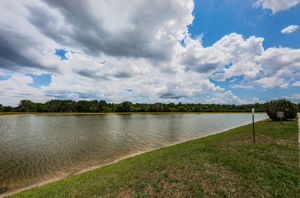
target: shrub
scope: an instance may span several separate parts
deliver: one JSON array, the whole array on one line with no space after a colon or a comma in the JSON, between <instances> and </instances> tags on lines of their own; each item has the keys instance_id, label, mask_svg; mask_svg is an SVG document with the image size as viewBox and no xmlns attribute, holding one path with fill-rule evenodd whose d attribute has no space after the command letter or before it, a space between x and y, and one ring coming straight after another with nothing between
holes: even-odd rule
<instances>
[{"instance_id":1,"label":"shrub","mask_svg":"<svg viewBox=\"0 0 300 198\"><path fill-rule=\"evenodd\" d=\"M297 114L297 105L287 100L283 99L278 99L280 100L273 100L267 103L267 113L270 118L274 121L278 121L281 119L277 117L277 112L281 111L282 112L284 113L284 117L283 120L286 120L295 118Z\"/></svg>"}]
</instances>

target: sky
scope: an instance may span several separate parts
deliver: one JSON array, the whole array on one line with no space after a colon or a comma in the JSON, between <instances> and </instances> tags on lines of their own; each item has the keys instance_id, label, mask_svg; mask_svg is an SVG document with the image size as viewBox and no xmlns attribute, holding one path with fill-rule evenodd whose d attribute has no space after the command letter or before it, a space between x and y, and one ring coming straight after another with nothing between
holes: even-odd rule
<instances>
[{"instance_id":1,"label":"sky","mask_svg":"<svg viewBox=\"0 0 300 198\"><path fill-rule=\"evenodd\" d=\"M26 0L22 1L0 0L0 104L17 106L21 100L26 99L36 102L44 102L53 99L90 100L105 100L109 102L129 101L143 103L164 102L242 104L261 102L279 98L285 98L300 104L300 0L164 0L112 0L108 1L92 0L87 1L77 0Z\"/></svg>"}]
</instances>

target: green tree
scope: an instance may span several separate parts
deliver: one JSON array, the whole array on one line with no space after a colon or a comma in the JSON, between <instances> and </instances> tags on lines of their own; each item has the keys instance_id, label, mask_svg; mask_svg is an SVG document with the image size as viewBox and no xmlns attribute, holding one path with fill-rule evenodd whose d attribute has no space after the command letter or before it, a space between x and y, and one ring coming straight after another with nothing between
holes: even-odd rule
<instances>
[{"instance_id":1,"label":"green tree","mask_svg":"<svg viewBox=\"0 0 300 198\"><path fill-rule=\"evenodd\" d=\"M90 112L90 107L91 105L89 101L81 100L77 102L77 112Z\"/></svg>"},{"instance_id":2,"label":"green tree","mask_svg":"<svg viewBox=\"0 0 300 198\"><path fill-rule=\"evenodd\" d=\"M3 112L11 112L15 111L14 108L13 108L10 106L4 106L3 108Z\"/></svg>"},{"instance_id":3,"label":"green tree","mask_svg":"<svg viewBox=\"0 0 300 198\"><path fill-rule=\"evenodd\" d=\"M284 117L283 120L286 120L295 118L297 114L298 108L297 110L297 105L287 100L283 99L278 99L280 100L273 100L267 103L267 113L271 119L275 121L279 121L281 119L277 117L277 112L281 111L282 112L284 113Z\"/></svg>"},{"instance_id":4,"label":"green tree","mask_svg":"<svg viewBox=\"0 0 300 198\"><path fill-rule=\"evenodd\" d=\"M131 102L127 101L123 102L117 105L116 110L118 112L131 112L133 109L133 104Z\"/></svg>"},{"instance_id":5,"label":"green tree","mask_svg":"<svg viewBox=\"0 0 300 198\"><path fill-rule=\"evenodd\" d=\"M31 101L29 100L21 100L18 108L20 110L18 111L25 112L36 112L37 110L37 105Z\"/></svg>"},{"instance_id":6,"label":"green tree","mask_svg":"<svg viewBox=\"0 0 300 198\"><path fill-rule=\"evenodd\" d=\"M107 106L107 102L103 100L101 100L98 102L98 106L97 111L99 112L103 112Z\"/></svg>"},{"instance_id":7,"label":"green tree","mask_svg":"<svg viewBox=\"0 0 300 198\"><path fill-rule=\"evenodd\" d=\"M47 102L46 103L46 108L48 112L62 112L61 109L61 101L59 100L51 100Z\"/></svg>"},{"instance_id":8,"label":"green tree","mask_svg":"<svg viewBox=\"0 0 300 198\"><path fill-rule=\"evenodd\" d=\"M152 105L151 104L150 111L153 112L164 112L164 108L162 104L163 103L156 103Z\"/></svg>"},{"instance_id":9,"label":"green tree","mask_svg":"<svg viewBox=\"0 0 300 198\"><path fill-rule=\"evenodd\" d=\"M98 101L96 100L92 100L94 101L89 101L89 105L90 103L89 108L88 112L97 112L98 110Z\"/></svg>"}]
</instances>

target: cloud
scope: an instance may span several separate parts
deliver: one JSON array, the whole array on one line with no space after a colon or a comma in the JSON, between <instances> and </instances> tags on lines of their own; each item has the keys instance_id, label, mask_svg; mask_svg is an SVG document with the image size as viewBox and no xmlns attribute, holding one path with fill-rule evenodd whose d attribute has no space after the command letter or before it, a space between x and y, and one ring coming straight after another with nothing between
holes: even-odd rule
<instances>
[{"instance_id":1,"label":"cloud","mask_svg":"<svg viewBox=\"0 0 300 198\"><path fill-rule=\"evenodd\" d=\"M232 33L233 34L226 35L210 47L210 51L214 51L217 56L214 60L219 60L217 64L211 68L209 77L217 81L224 81L232 77L241 77L243 81L244 86L250 87L257 85L266 88L286 88L296 79L300 77L296 75L299 67L300 67L300 49L284 48L276 48L276 47L264 49L263 44L264 39L259 37L252 36L246 39L240 34ZM209 60L212 55L209 53L201 59L202 61ZM241 88L239 85L235 85L231 88ZM203 51L207 50L205 48L201 49L202 48L197 47ZM197 68L197 63L193 66Z\"/></svg>"},{"instance_id":2,"label":"cloud","mask_svg":"<svg viewBox=\"0 0 300 198\"><path fill-rule=\"evenodd\" d=\"M58 72L59 68L57 67L57 63L59 59L54 57L53 53L55 44L52 40L39 33L26 19L27 11L26 7L21 3L14 2L8 1L1 1L0 4L1 19L0 20L0 68L12 70L16 71L38 69L41 70L54 72ZM37 3L39 1L34 1Z\"/></svg>"},{"instance_id":3,"label":"cloud","mask_svg":"<svg viewBox=\"0 0 300 198\"><path fill-rule=\"evenodd\" d=\"M223 67L227 62L228 64L228 58L223 52L219 50L214 47L208 47L204 48L199 40L193 40L189 38L188 37L185 41L186 48L184 49L182 53L181 64L185 65L185 69L186 71L191 70L200 73L207 73L212 71L219 67Z\"/></svg>"},{"instance_id":4,"label":"cloud","mask_svg":"<svg viewBox=\"0 0 300 198\"><path fill-rule=\"evenodd\" d=\"M24 1L20 3L14 1L4 0L0 2L0 74L11 78L0 81L1 92L0 103L16 105L19 99L31 99L38 102L53 98L78 100L83 99L103 99L114 102L129 100L136 102L177 102L242 103L253 102L253 99L240 98L231 91L215 84L209 80L224 81L232 77L240 79L229 88L248 88L256 86L266 88L288 87L300 79L298 71L300 60L300 50L296 49L276 47L265 49L263 45L264 38L253 36L246 38L242 34L232 33L224 36L210 46L204 47L201 41L201 36L196 39L191 38L187 28L193 21L193 1L169 0L164 1L156 0L150 2L146 0L134 1L98 1L94 0L88 1L75 0L71 2L64 0ZM51 81L49 85L38 88L31 87L29 82L31 78L25 74L41 75L45 73L51 74ZM63 49L64 58L57 56L59 49Z\"/></svg>"},{"instance_id":5,"label":"cloud","mask_svg":"<svg viewBox=\"0 0 300 198\"><path fill-rule=\"evenodd\" d=\"M293 94L289 96L283 96L283 98L285 98L292 101L292 102L296 103L300 103L300 93L296 93L294 94Z\"/></svg>"},{"instance_id":6,"label":"cloud","mask_svg":"<svg viewBox=\"0 0 300 198\"><path fill-rule=\"evenodd\" d=\"M212 79L219 81L224 81L228 78L235 76L243 76L249 80L255 78L259 74L260 70L260 66L255 62L253 58L263 53L264 50L263 45L263 38L259 37L252 36L246 39L240 34L234 33L225 36L211 46L204 48L199 41L192 40L187 42L186 49L183 53L181 63L185 65L185 70L189 71L190 70L200 73L204 73L209 74Z\"/></svg>"},{"instance_id":7,"label":"cloud","mask_svg":"<svg viewBox=\"0 0 300 198\"><path fill-rule=\"evenodd\" d=\"M185 84L187 84L179 81L174 81L172 82L168 82L164 88L160 91L159 96L160 99L178 99L186 97L188 97L191 95L192 95L193 90L185 88Z\"/></svg>"},{"instance_id":8,"label":"cloud","mask_svg":"<svg viewBox=\"0 0 300 198\"><path fill-rule=\"evenodd\" d=\"M259 84L265 88L287 88L294 79L297 78L297 72L300 67L300 49L282 48L269 48L263 52L260 56L255 57L255 61L260 65L261 69L260 73L261 73L260 79L259 79L254 82Z\"/></svg>"},{"instance_id":9,"label":"cloud","mask_svg":"<svg viewBox=\"0 0 300 198\"><path fill-rule=\"evenodd\" d=\"M300 86L300 81L297 81L293 83L292 86Z\"/></svg>"},{"instance_id":10,"label":"cloud","mask_svg":"<svg viewBox=\"0 0 300 198\"><path fill-rule=\"evenodd\" d=\"M281 11L287 10L297 5L300 1L300 0L256 0L256 2L252 5L255 7L262 7L264 9L271 9L273 13L274 14Z\"/></svg>"},{"instance_id":11,"label":"cloud","mask_svg":"<svg viewBox=\"0 0 300 198\"><path fill-rule=\"evenodd\" d=\"M181 95L175 92L166 92L162 93L159 97L162 99L179 99L183 97L188 97L185 95Z\"/></svg>"},{"instance_id":12,"label":"cloud","mask_svg":"<svg viewBox=\"0 0 300 198\"><path fill-rule=\"evenodd\" d=\"M294 32L298 29L298 25L291 25L281 30L281 33L284 34L289 34Z\"/></svg>"},{"instance_id":13,"label":"cloud","mask_svg":"<svg viewBox=\"0 0 300 198\"><path fill-rule=\"evenodd\" d=\"M17 70L21 68L27 67L31 68L46 69L46 66L42 64L42 59L41 54L37 52L40 46L35 40L25 35L21 35L17 33L10 31L0 27L0 68L8 69L13 70ZM54 68L47 68L47 70L56 70L55 66ZM36 48L32 48L33 45Z\"/></svg>"},{"instance_id":14,"label":"cloud","mask_svg":"<svg viewBox=\"0 0 300 198\"><path fill-rule=\"evenodd\" d=\"M253 86L251 85L235 84L229 86L232 88L236 88L249 89L253 88Z\"/></svg>"},{"instance_id":15,"label":"cloud","mask_svg":"<svg viewBox=\"0 0 300 198\"><path fill-rule=\"evenodd\" d=\"M124 57L147 58L155 60L164 60L169 58L169 52L176 44L178 40L182 39L182 33L187 30L186 25L191 23L193 18L192 14L193 4L192 0L183 3L179 0L171 0L163 1L155 0L150 3L145 0L133 2L129 0L125 1L81 1L77 0L70 3L66 0L44 0L47 6L28 6L30 14L28 18L29 22L37 28L40 32L59 43L65 46L81 49L85 53L92 56L100 56L104 54L116 57Z\"/></svg>"},{"instance_id":16,"label":"cloud","mask_svg":"<svg viewBox=\"0 0 300 198\"><path fill-rule=\"evenodd\" d=\"M12 74L9 79L0 81L0 103L7 105L11 105L15 106L22 100L26 99L35 101L44 102L50 98L45 96L45 94L40 89L29 86L29 84L33 83L35 81L29 76L27 76L22 74L16 73L17 74Z\"/></svg>"},{"instance_id":17,"label":"cloud","mask_svg":"<svg viewBox=\"0 0 300 198\"><path fill-rule=\"evenodd\" d=\"M223 104L240 104L259 103L263 103L264 101L257 98L258 97L253 97L247 100L246 99L242 99L234 94L229 90L227 90L227 91L215 93L214 96L209 96L204 98L204 100L206 103Z\"/></svg>"},{"instance_id":18,"label":"cloud","mask_svg":"<svg viewBox=\"0 0 300 198\"><path fill-rule=\"evenodd\" d=\"M155 63L163 61L169 60L175 47L178 45L178 40L182 40L189 24L191 24L193 19L192 12L194 4L192 0L185 1L175 0L161 1L157 0L150 2L145 0L133 2L131 1L75 1L71 4L67 1L27 1L20 3L5 0L0 3L1 18L0 23L1 27L0 32L1 53L0 58L0 67L17 70L27 67L42 69L55 72L60 72L58 57L54 58L53 52L57 49L64 49L79 52L89 56L98 57L108 56L116 58L145 58Z\"/></svg>"}]
</instances>

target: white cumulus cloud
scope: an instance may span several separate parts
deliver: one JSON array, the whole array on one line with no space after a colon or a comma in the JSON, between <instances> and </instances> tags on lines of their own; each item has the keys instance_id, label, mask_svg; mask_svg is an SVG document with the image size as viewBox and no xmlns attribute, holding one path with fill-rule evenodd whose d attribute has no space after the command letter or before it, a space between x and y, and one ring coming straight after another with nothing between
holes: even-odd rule
<instances>
[{"instance_id":1,"label":"white cumulus cloud","mask_svg":"<svg viewBox=\"0 0 300 198\"><path fill-rule=\"evenodd\" d=\"M294 94L293 94L289 96L285 96L282 98L287 98L285 99L291 100L297 103L300 103L300 93L296 93Z\"/></svg>"},{"instance_id":2,"label":"white cumulus cloud","mask_svg":"<svg viewBox=\"0 0 300 198\"><path fill-rule=\"evenodd\" d=\"M284 34L289 34L294 32L298 29L298 25L291 25L281 30L281 33Z\"/></svg>"},{"instance_id":3,"label":"white cumulus cloud","mask_svg":"<svg viewBox=\"0 0 300 198\"><path fill-rule=\"evenodd\" d=\"M253 5L253 6L258 7L262 7L264 9L271 9L273 13L273 14L278 12L290 9L292 7L296 6L300 1L300 0L257 0Z\"/></svg>"}]
</instances>

